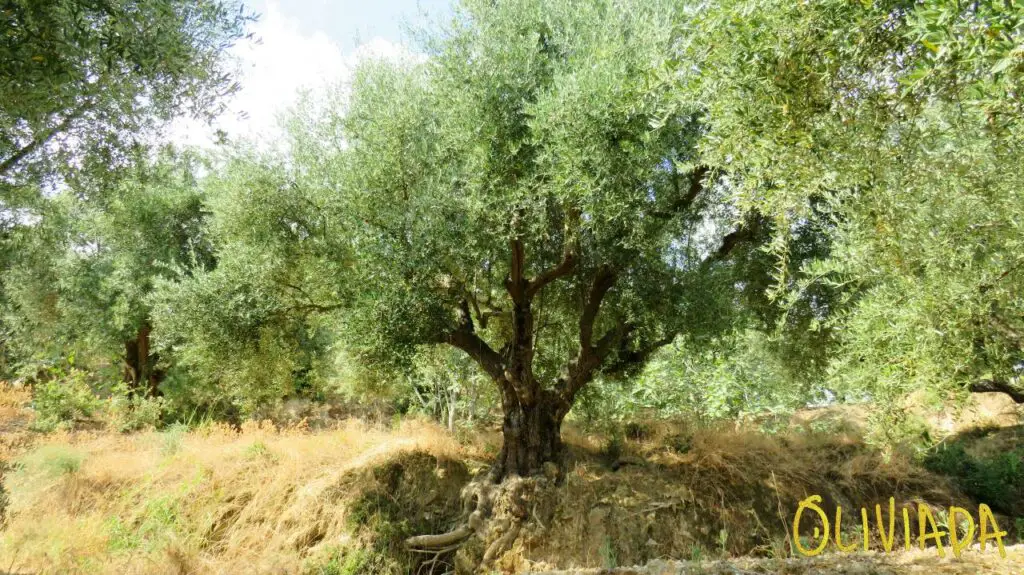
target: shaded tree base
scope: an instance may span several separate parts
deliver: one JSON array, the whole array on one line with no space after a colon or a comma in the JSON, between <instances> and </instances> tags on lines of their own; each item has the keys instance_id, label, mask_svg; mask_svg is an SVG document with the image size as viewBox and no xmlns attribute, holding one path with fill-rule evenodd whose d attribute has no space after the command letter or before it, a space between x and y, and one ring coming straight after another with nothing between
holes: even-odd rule
<instances>
[{"instance_id":1,"label":"shaded tree base","mask_svg":"<svg viewBox=\"0 0 1024 575\"><path fill-rule=\"evenodd\" d=\"M489 475L467 484L462 493L464 520L453 529L445 533L409 537L404 543L410 551L429 556L420 566L419 573L433 573L433 565L454 564L456 574L465 575L489 572L500 558L513 547L524 525L536 514L541 501L548 500L541 508L553 510L555 478L550 476L533 476L525 478L513 474L496 484ZM554 466L548 465L549 474ZM542 515L551 516L542 511Z\"/></svg>"}]
</instances>

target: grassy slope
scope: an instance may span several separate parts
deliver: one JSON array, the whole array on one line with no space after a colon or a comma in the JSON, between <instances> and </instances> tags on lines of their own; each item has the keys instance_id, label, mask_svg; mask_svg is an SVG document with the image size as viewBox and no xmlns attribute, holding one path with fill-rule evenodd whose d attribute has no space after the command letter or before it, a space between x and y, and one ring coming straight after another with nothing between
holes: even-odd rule
<instances>
[{"instance_id":1,"label":"grassy slope","mask_svg":"<svg viewBox=\"0 0 1024 575\"><path fill-rule=\"evenodd\" d=\"M17 573L324 573L407 573L416 558L404 555L399 542L409 534L441 531L453 524L459 511L458 488L495 452L497 437L480 434L461 443L432 423L408 421L393 429L349 421L324 431L251 424L239 431L215 425L189 431L182 428L126 435L97 431L36 436L33 447L16 449L17 468L3 479L10 494L9 522L0 536L0 568ZM520 572L633 565L661 559L707 559L748 554L767 558L739 560L747 572L841 572L837 566L876 562L864 572L982 572L981 564L941 562L930 553L853 561L848 555L827 559L830 569L803 558L781 560L789 554L787 530L798 500L815 492L855 516L857 508L895 496L900 504L924 501L939 510L951 504L976 509L953 485L899 456L884 458L850 433L795 433L777 437L728 428L691 430L678 426L657 423L635 431L634 436L610 450L606 438L566 430L573 454L565 482L532 502L530 517L515 548L498 563L503 570ZM979 559L1006 573L1022 571L1022 551L1011 549L1010 561L997 560L991 552ZM691 565L665 566L666 572L699 572ZM844 536L851 537L856 527L851 521Z\"/></svg>"}]
</instances>

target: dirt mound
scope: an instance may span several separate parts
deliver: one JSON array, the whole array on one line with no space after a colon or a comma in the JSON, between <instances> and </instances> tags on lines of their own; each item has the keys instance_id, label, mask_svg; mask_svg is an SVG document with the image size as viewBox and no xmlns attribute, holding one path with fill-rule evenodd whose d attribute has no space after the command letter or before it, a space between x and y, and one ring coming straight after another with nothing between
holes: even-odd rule
<instances>
[{"instance_id":1,"label":"dirt mound","mask_svg":"<svg viewBox=\"0 0 1024 575\"><path fill-rule=\"evenodd\" d=\"M312 574L438 574L451 570L458 554L435 556L409 553L401 543L409 536L442 533L461 523L466 486L479 476L496 448L488 435L461 444L437 425L409 420L396 429L352 421L332 430L280 429L272 425L246 424L241 431L225 426L130 434L82 433L46 436L5 478L11 501L7 528L0 535L0 563L20 572L119 574L193 573ZM859 508L896 499L898 505L925 503L939 511L950 505L978 509L956 486L896 453L887 459L852 434L792 433L775 436L728 427L708 429L668 423L636 424L622 441L565 430L572 457L562 482L532 478L495 498L495 520L522 518L513 547L497 557L494 566L504 572L596 568L646 564L657 559L704 559L750 555L781 558L790 556L790 526L798 503L809 495L820 495L830 519L842 504L844 531L856 531ZM1013 533L1013 523L1000 515L1000 527ZM474 553L484 555L492 540Z\"/></svg>"},{"instance_id":2,"label":"dirt mound","mask_svg":"<svg viewBox=\"0 0 1024 575\"><path fill-rule=\"evenodd\" d=\"M919 502L939 510L954 505L970 508L971 501L946 480L912 464L909 459L898 455L886 458L855 437L814 434L766 435L723 428L688 431L684 428L649 432L644 440L625 443L621 457L630 463L615 470L597 454L587 459L587 446L575 447L581 455L553 497L553 510L532 509L534 516L503 565L510 570L603 567L644 564L658 558L692 558L745 555L783 557L791 556L791 525L798 503L810 495L819 495L825 500L821 506L832 519L838 504L845 510L844 528L855 532L861 506L872 510L876 502L885 505L892 496L898 506L916 507ZM812 525L805 520L800 526L809 536Z\"/></svg>"},{"instance_id":3,"label":"dirt mound","mask_svg":"<svg viewBox=\"0 0 1024 575\"><path fill-rule=\"evenodd\" d=\"M358 559L347 559L358 564L363 572L400 574L418 572L421 564L429 558L408 552L402 542L410 536L448 530L458 520L462 510L460 496L461 489L470 479L469 472L462 462L421 452L408 452L371 466L347 473L334 485L325 492L325 496L345 506L347 527L359 540L360 546L354 551L350 548L343 552L350 557L355 553Z\"/></svg>"},{"instance_id":4,"label":"dirt mound","mask_svg":"<svg viewBox=\"0 0 1024 575\"><path fill-rule=\"evenodd\" d=\"M11 501L7 528L0 533L0 563L16 571L95 574L232 573L275 574L380 572L407 573L403 558L391 552L393 541L414 530L443 525L468 474L461 460L467 453L437 426L410 420L395 430L351 421L334 430L313 432L256 424L244 425L242 431L215 425L191 431L179 428L126 435L103 433L54 434L45 438L38 447L17 459L17 468L5 478Z\"/></svg>"}]
</instances>

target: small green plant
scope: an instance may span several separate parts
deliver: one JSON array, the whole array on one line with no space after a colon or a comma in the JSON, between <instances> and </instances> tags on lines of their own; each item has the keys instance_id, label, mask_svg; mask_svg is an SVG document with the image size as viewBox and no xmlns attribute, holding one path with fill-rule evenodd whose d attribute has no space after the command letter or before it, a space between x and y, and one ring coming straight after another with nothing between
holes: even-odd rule
<instances>
[{"instance_id":1,"label":"small green plant","mask_svg":"<svg viewBox=\"0 0 1024 575\"><path fill-rule=\"evenodd\" d=\"M1018 543L1024 543L1024 517L1016 517L1015 520L1015 528L1017 536Z\"/></svg>"},{"instance_id":2,"label":"small green plant","mask_svg":"<svg viewBox=\"0 0 1024 575\"><path fill-rule=\"evenodd\" d=\"M607 569L612 569L618 567L617 555L610 537L606 536L599 550L603 566Z\"/></svg>"},{"instance_id":3,"label":"small green plant","mask_svg":"<svg viewBox=\"0 0 1024 575\"><path fill-rule=\"evenodd\" d=\"M703 555L703 547L699 544L695 543L691 545L690 550L689 556L691 561L698 562L702 561Z\"/></svg>"},{"instance_id":4,"label":"small green plant","mask_svg":"<svg viewBox=\"0 0 1024 575\"><path fill-rule=\"evenodd\" d=\"M71 426L77 420L89 418L99 409L101 402L95 395L88 381L86 372L73 367L66 372L60 367L50 369L51 378L34 385L32 407L37 415L32 428L38 431L49 432L63 426Z\"/></svg>"},{"instance_id":5,"label":"small green plant","mask_svg":"<svg viewBox=\"0 0 1024 575\"><path fill-rule=\"evenodd\" d=\"M608 438L602 447L602 454L609 462L614 463L618 461L623 455L625 444L623 435L620 429L614 428L609 435Z\"/></svg>"},{"instance_id":6,"label":"small green plant","mask_svg":"<svg viewBox=\"0 0 1024 575\"><path fill-rule=\"evenodd\" d=\"M308 566L304 571L304 575L356 575L365 572L369 562L369 553L363 549L357 549L347 550L343 548L337 547L330 550L325 560Z\"/></svg>"},{"instance_id":7,"label":"small green plant","mask_svg":"<svg viewBox=\"0 0 1024 575\"><path fill-rule=\"evenodd\" d=\"M120 517L113 516L105 522L105 526L108 536L108 548L112 551L129 551L138 548L141 542L138 532L129 525L122 521Z\"/></svg>"},{"instance_id":8,"label":"small green plant","mask_svg":"<svg viewBox=\"0 0 1024 575\"><path fill-rule=\"evenodd\" d=\"M718 538L719 550L721 555L723 556L727 555L727 545L729 534L727 529L723 528L719 532Z\"/></svg>"},{"instance_id":9,"label":"small green plant","mask_svg":"<svg viewBox=\"0 0 1024 575\"><path fill-rule=\"evenodd\" d=\"M57 445L46 445L27 455L23 462L24 471L30 473L36 473L53 478L75 474L80 470L85 458L84 454L67 446Z\"/></svg>"},{"instance_id":10,"label":"small green plant","mask_svg":"<svg viewBox=\"0 0 1024 575\"><path fill-rule=\"evenodd\" d=\"M165 431L161 434L161 453L165 456L172 456L180 451L184 438L188 431L188 426L181 423L176 423L167 427Z\"/></svg>"},{"instance_id":11,"label":"small green plant","mask_svg":"<svg viewBox=\"0 0 1024 575\"><path fill-rule=\"evenodd\" d=\"M248 459L255 460L265 460L272 461L276 460L276 456L274 454L264 442L260 440L256 440L246 448L245 454Z\"/></svg>"},{"instance_id":12,"label":"small green plant","mask_svg":"<svg viewBox=\"0 0 1024 575\"><path fill-rule=\"evenodd\" d=\"M147 429L154 429L160 426L166 410L165 400L161 397L147 397L130 394L123 385L118 385L113 389L108 407L108 416L111 427L122 433Z\"/></svg>"}]
</instances>

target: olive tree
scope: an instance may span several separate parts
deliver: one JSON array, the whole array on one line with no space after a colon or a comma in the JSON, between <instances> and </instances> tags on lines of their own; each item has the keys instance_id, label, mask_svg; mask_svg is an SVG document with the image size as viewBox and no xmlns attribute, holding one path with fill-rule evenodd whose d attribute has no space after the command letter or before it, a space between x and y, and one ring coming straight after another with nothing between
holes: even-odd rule
<instances>
[{"instance_id":1,"label":"olive tree","mask_svg":"<svg viewBox=\"0 0 1024 575\"><path fill-rule=\"evenodd\" d=\"M344 330L364 361L401 365L422 344L448 344L472 358L497 388L503 415L504 443L491 477L535 474L562 456L560 428L581 390L599 375L611 377L634 372L659 348L681 337L698 338L731 328L739 292L733 256L762 238L768 224L730 203L728 175L720 167L700 162L698 144L704 132L699 108L678 105L672 92L675 47L681 12L665 2L467 2L452 25L426 40L427 57L367 62L358 69L347 104L321 121L321 130L295 144L297 178L317 189L339 216L353 258L345 273L353 297L344 315ZM337 150L328 160L306 161L311 136L325 149Z\"/></svg>"},{"instance_id":2,"label":"olive tree","mask_svg":"<svg viewBox=\"0 0 1024 575\"><path fill-rule=\"evenodd\" d=\"M195 177L195 158L164 151L157 160L140 159L116 178L116 185L104 180L96 187L76 186L44 199L37 208L42 217L36 224L18 229L12 241L18 248L5 275L7 298L5 321L11 328L11 342L28 366L76 352L120 366L129 389L144 395L157 393L164 371L151 344L152 319L147 298L158 278L185 276L191 268L210 265L210 251L204 230L205 211Z\"/></svg>"},{"instance_id":3,"label":"olive tree","mask_svg":"<svg viewBox=\"0 0 1024 575\"><path fill-rule=\"evenodd\" d=\"M253 18L236 3L207 0L196 2L161 0L144 3L122 0L100 2L12 0L0 8L0 114L0 201L7 203L17 187L64 179L85 168L104 169L131 161L131 151L157 128L181 113L208 118L222 111L223 97L237 89L224 51L244 33L244 25Z\"/></svg>"},{"instance_id":4,"label":"olive tree","mask_svg":"<svg viewBox=\"0 0 1024 575\"><path fill-rule=\"evenodd\" d=\"M345 300L345 269L349 260L346 234L332 213L325 210L324 202L299 183L286 164L244 151L222 159L216 171L203 181L201 187L208 216L204 230L212 251L211 262L188 273L161 277L146 300L153 310L155 347L171 356L194 377L187 387L173 391L177 397L195 407L248 415L291 394L314 394L330 371L336 319L334 313Z\"/></svg>"},{"instance_id":5,"label":"olive tree","mask_svg":"<svg viewBox=\"0 0 1024 575\"><path fill-rule=\"evenodd\" d=\"M928 389L942 392L1005 391L1020 402L1019 367L1024 355L1024 277L1021 257L1022 105L1020 89L1024 63L1020 49L1024 25L1024 10L1019 2L791 2L780 0L721 0L698 13L693 22L694 35L685 52L692 66L679 76L680 101L703 101L706 111L705 161L729 162L738 198L783 223L776 231L814 218L829 228L830 250L796 271L778 279L779 290L796 299L823 287L832 293L816 322L831 329L838 345L831 350L830 384L851 396L873 396L889 406L900 405L892 399L913 390ZM772 249L785 262L789 238L780 234ZM776 193L763 195L764 185L770 185Z\"/></svg>"}]
</instances>

